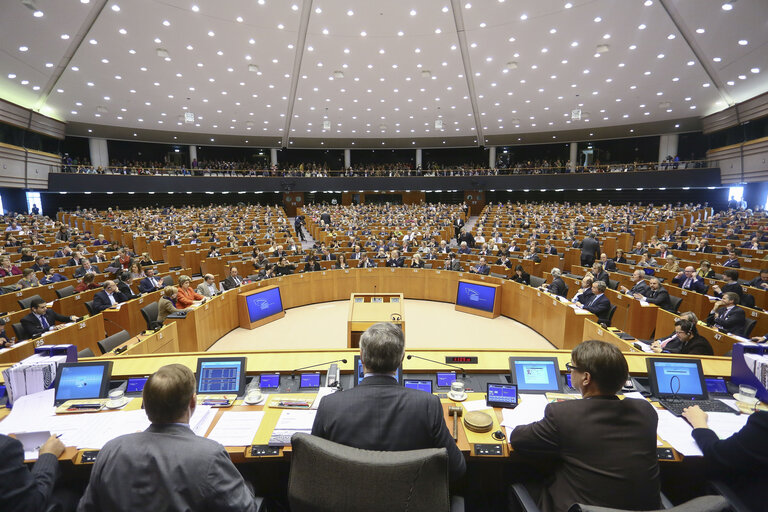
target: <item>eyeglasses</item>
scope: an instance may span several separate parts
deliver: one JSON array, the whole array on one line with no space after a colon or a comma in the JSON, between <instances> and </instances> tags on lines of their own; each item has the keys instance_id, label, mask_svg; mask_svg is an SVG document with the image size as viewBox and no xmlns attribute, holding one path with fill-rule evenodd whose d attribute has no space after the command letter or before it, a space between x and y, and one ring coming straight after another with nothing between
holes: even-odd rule
<instances>
[{"instance_id":1,"label":"eyeglasses","mask_svg":"<svg viewBox=\"0 0 768 512\"><path fill-rule=\"evenodd\" d=\"M566 366L566 370L570 372L577 371L582 371L584 370L574 365L570 362L568 362L564 365Z\"/></svg>"}]
</instances>

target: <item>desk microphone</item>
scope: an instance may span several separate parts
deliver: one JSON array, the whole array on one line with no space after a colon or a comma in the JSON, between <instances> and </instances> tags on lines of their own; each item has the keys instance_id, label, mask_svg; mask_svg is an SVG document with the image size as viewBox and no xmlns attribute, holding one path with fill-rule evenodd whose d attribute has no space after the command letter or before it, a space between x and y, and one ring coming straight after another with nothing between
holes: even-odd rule
<instances>
[{"instance_id":1,"label":"desk microphone","mask_svg":"<svg viewBox=\"0 0 768 512\"><path fill-rule=\"evenodd\" d=\"M346 364L348 360L344 359L340 359L327 362L312 365L295 369L291 373L291 379L295 381L295 376L296 372L307 369L328 365L339 362Z\"/></svg>"},{"instance_id":2,"label":"desk microphone","mask_svg":"<svg viewBox=\"0 0 768 512\"><path fill-rule=\"evenodd\" d=\"M462 373L462 378L466 380L466 372L464 368L439 361L430 359L417 355L408 354L407 359L409 360L415 358L420 359L437 364L444 365L444 366L460 370Z\"/></svg>"}]
</instances>

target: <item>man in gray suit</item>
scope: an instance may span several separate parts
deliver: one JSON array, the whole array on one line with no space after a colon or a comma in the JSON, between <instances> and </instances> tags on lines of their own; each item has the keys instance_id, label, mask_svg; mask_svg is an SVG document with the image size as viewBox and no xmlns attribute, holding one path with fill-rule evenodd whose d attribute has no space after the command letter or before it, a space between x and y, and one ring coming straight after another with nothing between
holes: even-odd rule
<instances>
[{"instance_id":1,"label":"man in gray suit","mask_svg":"<svg viewBox=\"0 0 768 512\"><path fill-rule=\"evenodd\" d=\"M619 286L619 291L627 294L632 295L639 294L644 296L650 289L649 285L645 281L646 273L641 269L636 269L630 279L634 283L633 287L629 289L622 285Z\"/></svg>"},{"instance_id":2,"label":"man in gray suit","mask_svg":"<svg viewBox=\"0 0 768 512\"><path fill-rule=\"evenodd\" d=\"M197 436L190 428L188 424L196 406L195 376L187 367L179 364L171 364L161 368L147 380L143 393L144 408L152 424L146 431L122 436L108 442L100 452L93 467L89 484L78 506L78 512L99 511L103 510L132 512L140 510L187 511L257 511L256 502L223 446L212 440Z\"/></svg>"},{"instance_id":3,"label":"man in gray suit","mask_svg":"<svg viewBox=\"0 0 768 512\"><path fill-rule=\"evenodd\" d=\"M660 481L656 445L657 414L646 400L625 398L621 401L616 395L628 377L628 363L618 348L602 341L588 340L576 346L566 367L570 371L572 384L582 395L582 399L551 403L546 406L543 419L532 424L516 427L510 435L509 442L516 456L530 457L538 462L545 459L555 462L554 473L547 481L536 482L539 492L528 485L543 512L565 511L574 503L631 510L654 510L660 507Z\"/></svg>"}]
</instances>

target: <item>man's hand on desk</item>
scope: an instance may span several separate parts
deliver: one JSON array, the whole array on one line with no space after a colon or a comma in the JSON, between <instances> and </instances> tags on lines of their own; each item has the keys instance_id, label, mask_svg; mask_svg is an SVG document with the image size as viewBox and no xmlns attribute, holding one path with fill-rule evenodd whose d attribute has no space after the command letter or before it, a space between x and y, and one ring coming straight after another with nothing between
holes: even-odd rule
<instances>
[{"instance_id":1,"label":"man's hand on desk","mask_svg":"<svg viewBox=\"0 0 768 512\"><path fill-rule=\"evenodd\" d=\"M683 409L682 415L691 425L694 429L699 428L708 428L708 415L698 406L693 406Z\"/></svg>"},{"instance_id":2,"label":"man's hand on desk","mask_svg":"<svg viewBox=\"0 0 768 512\"><path fill-rule=\"evenodd\" d=\"M638 300L645 300L645 298L642 294L638 293L636 293L632 295L633 297L634 298Z\"/></svg>"},{"instance_id":3,"label":"man's hand on desk","mask_svg":"<svg viewBox=\"0 0 768 512\"><path fill-rule=\"evenodd\" d=\"M78 316L73 315L69 317L72 322L78 322L80 320Z\"/></svg>"},{"instance_id":4,"label":"man's hand on desk","mask_svg":"<svg viewBox=\"0 0 768 512\"><path fill-rule=\"evenodd\" d=\"M64 444L61 441L56 435L52 435L39 449L39 456L48 453L53 454L57 458L64 452L65 448Z\"/></svg>"},{"instance_id":5,"label":"man's hand on desk","mask_svg":"<svg viewBox=\"0 0 768 512\"><path fill-rule=\"evenodd\" d=\"M659 342L658 341L654 341L650 346L651 350L656 353L660 353L662 352L662 348Z\"/></svg>"}]
</instances>

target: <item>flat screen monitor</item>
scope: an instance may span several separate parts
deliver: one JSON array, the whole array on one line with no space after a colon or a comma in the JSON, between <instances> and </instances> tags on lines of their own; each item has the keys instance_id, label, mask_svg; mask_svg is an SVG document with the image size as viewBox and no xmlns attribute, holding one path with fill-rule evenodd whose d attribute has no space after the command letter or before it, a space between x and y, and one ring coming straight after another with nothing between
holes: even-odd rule
<instances>
[{"instance_id":1,"label":"flat screen monitor","mask_svg":"<svg viewBox=\"0 0 768 512\"><path fill-rule=\"evenodd\" d=\"M517 386L513 384L501 383L489 383L487 385L487 405L492 407L513 408L518 405L518 401Z\"/></svg>"},{"instance_id":2,"label":"flat screen monitor","mask_svg":"<svg viewBox=\"0 0 768 512\"><path fill-rule=\"evenodd\" d=\"M494 309L496 287L484 285L479 283L459 281L458 285L456 303L457 305L493 313Z\"/></svg>"},{"instance_id":3,"label":"flat screen monitor","mask_svg":"<svg viewBox=\"0 0 768 512\"><path fill-rule=\"evenodd\" d=\"M430 380L419 380L405 379L403 383L404 387L412 389L424 391L432 394L432 388L433 382Z\"/></svg>"},{"instance_id":4,"label":"flat screen monitor","mask_svg":"<svg viewBox=\"0 0 768 512\"><path fill-rule=\"evenodd\" d=\"M58 366L55 382L55 402L60 404L67 400L82 399L105 398L107 394L112 370L112 362L63 363Z\"/></svg>"},{"instance_id":5,"label":"flat screen monitor","mask_svg":"<svg viewBox=\"0 0 768 512\"><path fill-rule=\"evenodd\" d=\"M280 385L280 373L268 373L266 374L261 374L259 378L259 384L261 389L278 389Z\"/></svg>"},{"instance_id":6,"label":"flat screen monitor","mask_svg":"<svg viewBox=\"0 0 768 512\"><path fill-rule=\"evenodd\" d=\"M302 373L300 376L300 388L320 388L320 377L321 377L319 372L313 372L311 373Z\"/></svg>"},{"instance_id":7,"label":"flat screen monitor","mask_svg":"<svg viewBox=\"0 0 768 512\"><path fill-rule=\"evenodd\" d=\"M559 366L557 358L551 357L510 357L510 370L512 378L512 383L516 384L520 393L533 393L562 392L562 382L560 378Z\"/></svg>"},{"instance_id":8,"label":"flat screen monitor","mask_svg":"<svg viewBox=\"0 0 768 512\"><path fill-rule=\"evenodd\" d=\"M364 378L364 374L363 365L359 355L356 355L354 359L355 377L353 380L353 385L355 386L359 385ZM396 378L399 383L402 383L402 364L397 370L396 374Z\"/></svg>"},{"instance_id":9,"label":"flat screen monitor","mask_svg":"<svg viewBox=\"0 0 768 512\"><path fill-rule=\"evenodd\" d=\"M706 378L705 381L707 390L709 393L724 394L728 394L727 384L724 379L718 378Z\"/></svg>"},{"instance_id":10,"label":"flat screen monitor","mask_svg":"<svg viewBox=\"0 0 768 512\"><path fill-rule=\"evenodd\" d=\"M250 322L255 322L264 318L274 315L283 311L283 307L281 298L280 289L276 287L246 296L246 302L249 314Z\"/></svg>"},{"instance_id":11,"label":"flat screen monitor","mask_svg":"<svg viewBox=\"0 0 768 512\"><path fill-rule=\"evenodd\" d=\"M131 393L142 393L148 377L141 377L137 378L130 378L128 379L125 391L126 394Z\"/></svg>"},{"instance_id":12,"label":"flat screen monitor","mask_svg":"<svg viewBox=\"0 0 768 512\"><path fill-rule=\"evenodd\" d=\"M437 387L450 387L452 383L456 380L456 372L436 372Z\"/></svg>"},{"instance_id":13,"label":"flat screen monitor","mask_svg":"<svg viewBox=\"0 0 768 512\"><path fill-rule=\"evenodd\" d=\"M696 359L685 360L656 358L648 358L646 362L648 367L648 374L653 395L657 397L675 397L683 399L695 399L704 400L709 398L705 383L700 360Z\"/></svg>"},{"instance_id":14,"label":"flat screen monitor","mask_svg":"<svg viewBox=\"0 0 768 512\"><path fill-rule=\"evenodd\" d=\"M233 357L231 358L198 358L197 373L197 394L234 394L240 396L244 395L246 384L246 357Z\"/></svg>"}]
</instances>

